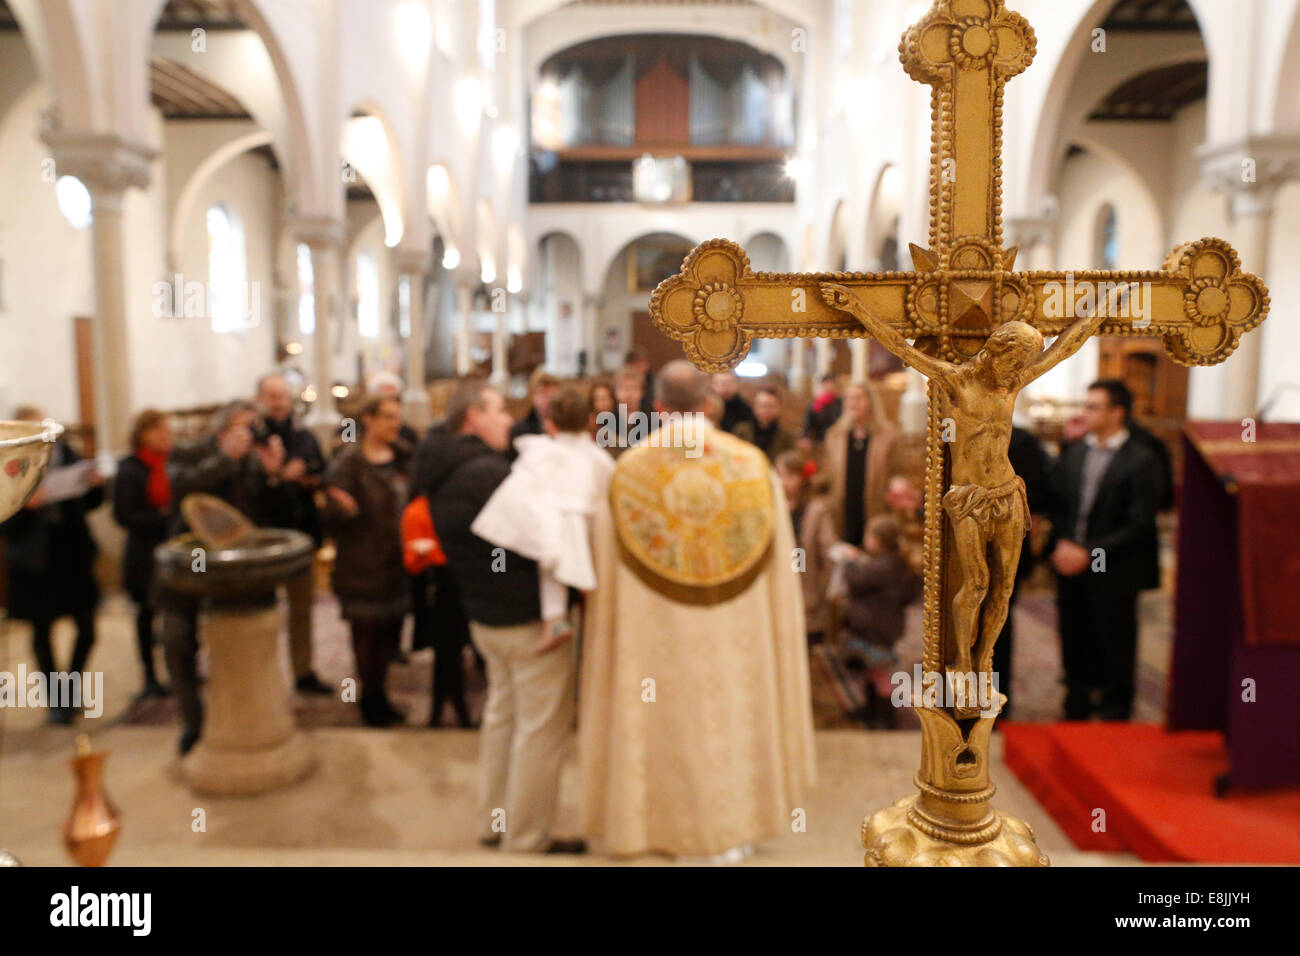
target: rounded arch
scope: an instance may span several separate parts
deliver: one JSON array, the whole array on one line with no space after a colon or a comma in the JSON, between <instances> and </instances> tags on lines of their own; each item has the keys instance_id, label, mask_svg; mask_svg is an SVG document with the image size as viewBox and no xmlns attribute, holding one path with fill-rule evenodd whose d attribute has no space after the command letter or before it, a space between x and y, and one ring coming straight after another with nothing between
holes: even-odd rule
<instances>
[{"instance_id":1,"label":"rounded arch","mask_svg":"<svg viewBox=\"0 0 1300 956\"><path fill-rule=\"evenodd\" d=\"M1087 205L1072 207L1069 196L1062 197L1058 242L1072 247L1063 252L1068 261L1087 262L1100 269L1098 234L1106 206L1113 206L1118 214L1115 251L1117 268L1137 268L1157 266L1162 259L1168 230L1151 185L1127 157L1103 145L1080 139L1081 157L1086 159L1090 155L1113 167L1120 175L1111 170L1103 179L1107 187L1093 189ZM1141 239L1138 249L1126 244L1121 237L1126 235L1130 240ZM1121 188L1126 191L1121 201L1114 193ZM1132 189L1124 184L1131 181Z\"/></svg>"},{"instance_id":2,"label":"rounded arch","mask_svg":"<svg viewBox=\"0 0 1300 956\"><path fill-rule=\"evenodd\" d=\"M578 374L578 353L581 348L584 298L582 249L578 238L568 231L552 230L542 235L532 246L533 259L530 303L540 327L546 330L546 367L562 374Z\"/></svg>"},{"instance_id":3,"label":"rounded arch","mask_svg":"<svg viewBox=\"0 0 1300 956\"><path fill-rule=\"evenodd\" d=\"M597 321L592 343L597 355L597 365L606 372L613 372L623 364L625 352L630 347L641 348L653 369L659 369L665 362L682 357L681 346L654 327L648 312L649 293L659 282L678 271L685 256L695 244L691 238L670 227L658 229L645 229L618 247L605 269L601 279Z\"/></svg>"},{"instance_id":4,"label":"rounded arch","mask_svg":"<svg viewBox=\"0 0 1300 956\"><path fill-rule=\"evenodd\" d=\"M643 244L675 245L686 251L697 245L697 241L675 230L669 229L644 231L623 242L612 255L605 260L603 275L607 282L612 270L625 263L626 255L633 247ZM667 267L669 257L675 254L666 250L660 257L663 266ZM685 255L684 251L682 256L677 256L672 271L676 271ZM629 268L629 281L633 269Z\"/></svg>"},{"instance_id":5,"label":"rounded arch","mask_svg":"<svg viewBox=\"0 0 1300 956\"><path fill-rule=\"evenodd\" d=\"M580 284L582 273L581 269L582 249L578 238L569 231L558 229L551 229L537 238L532 247L533 262L530 272L543 283L548 282L549 274L546 268L546 263L549 250L553 247L571 247L577 268L576 277Z\"/></svg>"},{"instance_id":6,"label":"rounded arch","mask_svg":"<svg viewBox=\"0 0 1300 956\"><path fill-rule=\"evenodd\" d=\"M584 280L587 284L587 291L597 291L604 287L610 269L624 254L628 247L639 241L659 237L670 238L684 242L692 248L712 236L691 235L679 224L663 223L662 228L648 228L644 216L637 219L608 224L611 228L592 235L588 238L587 246L593 253L585 258Z\"/></svg>"},{"instance_id":7,"label":"rounded arch","mask_svg":"<svg viewBox=\"0 0 1300 956\"><path fill-rule=\"evenodd\" d=\"M169 227L167 241L167 257L169 273L178 271L179 249L183 230L191 215L194 203L208 182L227 164L244 153L271 144L272 136L269 131L259 130L236 138L218 148L202 160L186 181L177 195Z\"/></svg>"},{"instance_id":8,"label":"rounded arch","mask_svg":"<svg viewBox=\"0 0 1300 956\"><path fill-rule=\"evenodd\" d=\"M97 113L92 92L95 79L92 74L96 58L91 55L91 45L87 42L84 30L70 0L9 0L8 5L12 11L39 73L45 82L61 126L72 129L94 127Z\"/></svg>"},{"instance_id":9,"label":"rounded arch","mask_svg":"<svg viewBox=\"0 0 1300 956\"><path fill-rule=\"evenodd\" d=\"M1066 127L1073 109L1091 110L1095 101L1081 104L1074 88L1085 68L1094 33L1105 21L1119 0L1092 0L1074 20L1038 108L1031 120L1031 133L1024 156L1020 207L1025 214L1035 215L1043 211L1054 178L1061 168L1072 134ZM1211 66L1210 82L1212 87L1214 58L1205 31L1200 27L1205 21L1199 4L1193 0L1186 0L1197 20L1200 50L1182 50L1144 57L1140 62L1118 63L1109 55L1105 68L1106 89L1114 89L1132 77L1151 70L1196 58L1209 59ZM1068 10L1062 9L1058 15L1068 18Z\"/></svg>"},{"instance_id":10,"label":"rounded arch","mask_svg":"<svg viewBox=\"0 0 1300 956\"><path fill-rule=\"evenodd\" d=\"M290 65L277 31L262 6L270 6L263 0L230 0L233 12L259 39L265 50L277 82L283 124L286 194L291 211L307 214L313 211L320 184L316 172L317 151L312 148L313 138L311 134L302 90ZM148 16L143 19L150 35L155 33L167 0L149 0ZM150 50L150 43L145 41L141 49ZM143 91L147 100L147 86Z\"/></svg>"},{"instance_id":11,"label":"rounded arch","mask_svg":"<svg viewBox=\"0 0 1300 956\"><path fill-rule=\"evenodd\" d=\"M344 120L340 148L344 162L364 179L375 197L383 217L385 230L384 244L392 248L400 242L406 228L405 218L407 190L402 158L394 127L388 114L373 100L362 100L351 112L349 118ZM345 168L345 175L351 170Z\"/></svg>"},{"instance_id":12,"label":"rounded arch","mask_svg":"<svg viewBox=\"0 0 1300 956\"><path fill-rule=\"evenodd\" d=\"M875 268L892 270L900 268L898 243L903 201L904 180L901 169L893 163L886 163L881 168L874 183L866 215L866 253Z\"/></svg>"},{"instance_id":13,"label":"rounded arch","mask_svg":"<svg viewBox=\"0 0 1300 956\"><path fill-rule=\"evenodd\" d=\"M754 233L742 244L750 259L751 268L756 272L791 272L791 254L789 246L784 237L774 231L765 229Z\"/></svg>"}]
</instances>

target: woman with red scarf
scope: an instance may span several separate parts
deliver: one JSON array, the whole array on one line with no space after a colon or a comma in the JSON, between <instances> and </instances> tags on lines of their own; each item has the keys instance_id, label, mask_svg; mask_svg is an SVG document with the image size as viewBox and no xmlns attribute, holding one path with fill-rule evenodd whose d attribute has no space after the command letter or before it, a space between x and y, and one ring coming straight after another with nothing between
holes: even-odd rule
<instances>
[{"instance_id":1,"label":"woman with red scarf","mask_svg":"<svg viewBox=\"0 0 1300 956\"><path fill-rule=\"evenodd\" d=\"M151 595L154 549L166 539L173 523L174 511L167 465L174 441L170 420L165 413L149 408L138 415L131 431L132 453L120 462L115 484L113 508L115 519L127 532L123 563L124 586L137 605L137 641L144 674L143 697L163 697L168 691L157 679L154 661L154 609Z\"/></svg>"}]
</instances>

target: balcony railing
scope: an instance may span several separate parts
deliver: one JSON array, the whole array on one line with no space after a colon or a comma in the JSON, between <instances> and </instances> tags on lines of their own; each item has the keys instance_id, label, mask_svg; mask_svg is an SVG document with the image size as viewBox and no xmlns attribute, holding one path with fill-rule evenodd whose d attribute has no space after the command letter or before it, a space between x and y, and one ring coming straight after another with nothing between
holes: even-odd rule
<instances>
[{"instance_id":1,"label":"balcony railing","mask_svg":"<svg viewBox=\"0 0 1300 956\"><path fill-rule=\"evenodd\" d=\"M634 148L591 147L557 152L534 152L530 166L530 202L665 202L794 202L794 182L786 175L784 154L779 150L721 147L685 150L688 189L661 193L665 198L657 199L643 191L639 196L634 186L633 165L643 152Z\"/></svg>"}]
</instances>

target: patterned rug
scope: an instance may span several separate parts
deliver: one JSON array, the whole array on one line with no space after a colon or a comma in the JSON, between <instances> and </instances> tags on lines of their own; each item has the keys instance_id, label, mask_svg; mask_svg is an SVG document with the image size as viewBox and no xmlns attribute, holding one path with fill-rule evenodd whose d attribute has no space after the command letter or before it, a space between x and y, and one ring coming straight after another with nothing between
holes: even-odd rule
<instances>
[{"instance_id":1,"label":"patterned rug","mask_svg":"<svg viewBox=\"0 0 1300 956\"><path fill-rule=\"evenodd\" d=\"M348 625L340 618L338 602L332 596L317 594L313 608L313 664L318 677L327 685L338 688L344 679L356 676ZM389 669L387 683L388 693L395 706L406 713L405 726L426 726L432 702L433 650L425 649L408 653L406 663L394 663ZM343 701L341 694L331 696L293 693L293 708L298 727L355 727L362 723L357 704ZM135 701L122 721L127 724L160 725L179 721L178 705L173 698ZM471 718L476 725L481 718L486 682L471 650L464 648L462 664L465 670L466 699ZM290 668L282 627L281 663L288 683ZM455 726L455 718L449 704L442 715L442 726ZM403 647L410 647L410 618L403 630ZM204 675L206 662L201 651L199 663L200 675Z\"/></svg>"}]
</instances>

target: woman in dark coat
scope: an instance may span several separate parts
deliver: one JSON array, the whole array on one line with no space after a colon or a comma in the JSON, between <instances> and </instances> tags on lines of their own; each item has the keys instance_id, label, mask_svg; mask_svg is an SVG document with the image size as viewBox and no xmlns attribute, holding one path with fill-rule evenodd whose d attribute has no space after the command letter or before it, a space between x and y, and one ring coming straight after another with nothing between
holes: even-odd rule
<instances>
[{"instance_id":1,"label":"woman in dark coat","mask_svg":"<svg viewBox=\"0 0 1300 956\"><path fill-rule=\"evenodd\" d=\"M104 501L103 478L92 468L87 475L87 489L80 495L49 503L47 490L40 486L24 507L0 526L6 538L5 558L10 618L32 623L33 652L41 672L51 676L60 672L55 663L51 637L52 625L59 617L72 616L77 636L67 673L84 673L95 639L95 613L100 594L92 569L98 549L86 523L85 515ZM64 440L56 441L48 467L52 470L70 467L83 460ZM76 708L50 703L50 721L62 724L71 723ZM38 409L23 407L17 410L17 419L40 422L43 417Z\"/></svg>"},{"instance_id":2,"label":"woman in dark coat","mask_svg":"<svg viewBox=\"0 0 1300 956\"><path fill-rule=\"evenodd\" d=\"M360 687L360 705L363 721L372 726L387 726L404 721L404 715L391 704L384 687L387 669L398 650L403 619L409 605L409 588L403 563L400 524L401 513L407 501L406 447L397 442L402 422L400 401L391 397L371 399L359 413L364 436L361 442L345 446L330 465L325 481L328 497L326 524L337 550L332 576L333 589L340 602L342 617L349 622Z\"/></svg>"},{"instance_id":3,"label":"woman in dark coat","mask_svg":"<svg viewBox=\"0 0 1300 956\"><path fill-rule=\"evenodd\" d=\"M154 627L155 611L151 594L154 549L166 539L173 518L172 495L168 463L174 440L170 419L160 411L149 409L137 415L131 434L132 453L120 462L114 486L113 517L127 532L123 561L124 587L137 606L136 625L137 644L144 677L143 697L163 697L168 691L157 679L154 660Z\"/></svg>"}]
</instances>

